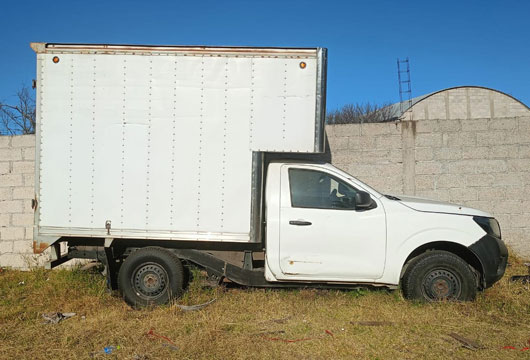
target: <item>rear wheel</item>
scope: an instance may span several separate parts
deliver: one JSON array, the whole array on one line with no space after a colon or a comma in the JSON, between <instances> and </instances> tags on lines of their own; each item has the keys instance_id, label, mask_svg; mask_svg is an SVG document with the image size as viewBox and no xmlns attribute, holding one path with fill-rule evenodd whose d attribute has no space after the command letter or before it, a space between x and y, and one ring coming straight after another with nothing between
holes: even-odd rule
<instances>
[{"instance_id":1,"label":"rear wheel","mask_svg":"<svg viewBox=\"0 0 530 360\"><path fill-rule=\"evenodd\" d=\"M408 265L402 280L402 287L404 295L407 299L412 299L424 301L441 301L445 300L470 301L475 298L477 290L477 281L474 273L468 264L462 259L456 255L445 251L435 250L424 253L410 261Z\"/></svg>"},{"instance_id":2,"label":"rear wheel","mask_svg":"<svg viewBox=\"0 0 530 360\"><path fill-rule=\"evenodd\" d=\"M119 287L126 302L134 307L165 304L182 295L184 282L184 272L182 264L176 255L164 249L156 247L147 247L136 251L127 257L120 269L118 277Z\"/></svg>"}]
</instances>

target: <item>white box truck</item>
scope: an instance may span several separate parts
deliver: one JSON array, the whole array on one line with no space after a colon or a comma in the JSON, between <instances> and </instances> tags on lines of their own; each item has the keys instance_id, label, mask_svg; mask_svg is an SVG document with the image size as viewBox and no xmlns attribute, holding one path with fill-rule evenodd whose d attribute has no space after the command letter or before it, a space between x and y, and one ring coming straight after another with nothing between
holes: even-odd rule
<instances>
[{"instance_id":1,"label":"white box truck","mask_svg":"<svg viewBox=\"0 0 530 360\"><path fill-rule=\"evenodd\" d=\"M502 241L498 222L488 213L456 205L409 197L385 195L317 157L325 151L326 48L275 48L109 45L31 43L37 55L36 195L33 204L35 210L34 249L37 253L52 246L51 268L74 258L96 258L106 263L109 288L120 290L128 303L137 306L167 302L181 294L187 283L190 264L206 269L210 275L248 286L344 288L371 285L395 288L401 283L405 297L430 301L442 299L471 300L479 290L490 286L504 275L508 252Z\"/></svg>"}]
</instances>

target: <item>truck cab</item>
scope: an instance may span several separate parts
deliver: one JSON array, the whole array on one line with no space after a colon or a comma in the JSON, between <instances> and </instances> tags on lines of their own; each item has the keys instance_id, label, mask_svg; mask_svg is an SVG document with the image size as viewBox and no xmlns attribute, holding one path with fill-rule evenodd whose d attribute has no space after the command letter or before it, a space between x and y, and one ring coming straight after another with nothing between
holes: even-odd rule
<instances>
[{"instance_id":1,"label":"truck cab","mask_svg":"<svg viewBox=\"0 0 530 360\"><path fill-rule=\"evenodd\" d=\"M366 283L397 288L404 275L417 286L410 285L406 291L425 294L426 298L451 297L466 299L474 297L474 292L465 289L481 286L489 286L504 274L507 258L507 250L502 241L498 224L489 213L461 206L424 199L411 197L384 195L338 168L326 163L273 162L268 165L266 192L266 267L265 274L267 281L276 282L292 281L297 282ZM422 279L409 279L412 269L418 258L422 259ZM406 272L406 264L413 267Z\"/></svg>"}]
</instances>

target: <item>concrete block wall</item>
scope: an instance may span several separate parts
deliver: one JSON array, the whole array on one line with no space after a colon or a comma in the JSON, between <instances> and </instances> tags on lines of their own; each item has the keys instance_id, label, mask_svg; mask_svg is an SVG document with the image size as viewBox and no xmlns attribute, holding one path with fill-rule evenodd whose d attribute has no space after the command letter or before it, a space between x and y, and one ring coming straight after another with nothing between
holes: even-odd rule
<instances>
[{"instance_id":1,"label":"concrete block wall","mask_svg":"<svg viewBox=\"0 0 530 360\"><path fill-rule=\"evenodd\" d=\"M530 259L530 176L530 110L519 102L504 94L484 88L465 87L443 91L418 102L397 123L334 125L326 127L334 164L385 193L414 195L461 204L490 212L499 219L504 238L517 253L526 258Z\"/></svg>"},{"instance_id":2,"label":"concrete block wall","mask_svg":"<svg viewBox=\"0 0 530 360\"><path fill-rule=\"evenodd\" d=\"M0 266L19 268L27 268L41 263L40 258L45 256L34 256L33 251L33 211L30 200L34 198L35 168L35 135L23 135L21 136L0 136Z\"/></svg>"}]
</instances>

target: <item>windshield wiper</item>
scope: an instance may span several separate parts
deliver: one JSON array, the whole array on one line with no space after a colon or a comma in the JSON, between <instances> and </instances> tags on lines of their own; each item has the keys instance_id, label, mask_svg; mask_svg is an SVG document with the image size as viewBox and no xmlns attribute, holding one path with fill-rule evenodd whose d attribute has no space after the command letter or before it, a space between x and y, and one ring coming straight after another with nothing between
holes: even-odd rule
<instances>
[{"instance_id":1,"label":"windshield wiper","mask_svg":"<svg viewBox=\"0 0 530 360\"><path fill-rule=\"evenodd\" d=\"M401 199L395 196L391 195L389 195L385 194L384 196L389 199L392 200L400 201Z\"/></svg>"}]
</instances>

